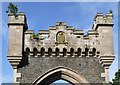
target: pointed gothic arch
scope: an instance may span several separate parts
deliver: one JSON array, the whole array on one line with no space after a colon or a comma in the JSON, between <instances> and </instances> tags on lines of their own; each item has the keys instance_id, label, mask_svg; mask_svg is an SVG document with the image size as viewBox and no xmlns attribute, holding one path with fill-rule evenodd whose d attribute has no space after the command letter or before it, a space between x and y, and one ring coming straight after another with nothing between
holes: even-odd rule
<instances>
[{"instance_id":1,"label":"pointed gothic arch","mask_svg":"<svg viewBox=\"0 0 120 85\"><path fill-rule=\"evenodd\" d=\"M39 85L37 84L42 85L48 85L52 83L57 80L61 79L67 81L72 84L74 85L76 83L89 83L87 80L74 71L68 68L64 67L58 67L56 68L55 68L45 73L41 76L36 79L33 83L32 85Z\"/></svg>"}]
</instances>

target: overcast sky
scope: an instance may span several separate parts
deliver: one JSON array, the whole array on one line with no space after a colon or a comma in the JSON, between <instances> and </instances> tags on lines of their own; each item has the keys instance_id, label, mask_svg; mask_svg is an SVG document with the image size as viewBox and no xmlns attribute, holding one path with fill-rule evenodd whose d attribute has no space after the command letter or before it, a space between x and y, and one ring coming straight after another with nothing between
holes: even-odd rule
<instances>
[{"instance_id":1,"label":"overcast sky","mask_svg":"<svg viewBox=\"0 0 120 85\"><path fill-rule=\"evenodd\" d=\"M93 24L93 20L96 14L99 13L103 13L104 15L109 12L110 9L113 10L114 20L113 34L114 42L114 49L116 57L113 63L110 68L109 72L110 80L113 78L114 74L117 70L118 66L118 29L118 15L117 2L111 3L106 2L92 3L88 2L84 3L80 2L74 3L66 2L60 3L55 2L47 3L48 2L44 3L36 2L37 3L30 2L32 3L24 2L17 2L13 4L15 4L18 6L19 12L25 12L27 19L29 30L34 30L35 34L36 32L37 34L38 30L48 29L49 26L54 26L57 21L60 21L67 22L68 25L73 26L78 29L84 29L85 31L91 28ZM12 81L12 73L13 71L11 66L8 60L7 61L8 43L8 28L7 23L8 17L6 12L8 7L9 3L2 3L2 31L1 30L0 32L2 32L2 61L0 63L0 67L2 63L2 82L7 83L13 82ZM1 45L1 41L0 43Z\"/></svg>"}]
</instances>

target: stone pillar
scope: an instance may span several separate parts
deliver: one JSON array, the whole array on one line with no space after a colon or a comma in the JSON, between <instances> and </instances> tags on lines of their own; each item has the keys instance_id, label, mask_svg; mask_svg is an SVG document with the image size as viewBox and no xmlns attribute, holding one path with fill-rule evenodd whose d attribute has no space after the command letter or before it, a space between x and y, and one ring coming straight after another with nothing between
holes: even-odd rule
<instances>
[{"instance_id":1,"label":"stone pillar","mask_svg":"<svg viewBox=\"0 0 120 85\"><path fill-rule=\"evenodd\" d=\"M102 83L109 83L109 70L108 72L109 69L108 68L104 68L104 71L106 72L102 73L101 72L101 77L104 77L105 79L106 80Z\"/></svg>"},{"instance_id":2,"label":"stone pillar","mask_svg":"<svg viewBox=\"0 0 120 85\"><path fill-rule=\"evenodd\" d=\"M101 73L101 77L105 77L105 83L109 83L109 70L108 72L109 68L109 67L112 63L114 59L114 56L109 56L105 55L107 56L101 56L99 57L100 61L100 62L104 68L104 73Z\"/></svg>"},{"instance_id":3,"label":"stone pillar","mask_svg":"<svg viewBox=\"0 0 120 85\"><path fill-rule=\"evenodd\" d=\"M21 77L21 73L17 73L17 69L12 70L14 71L13 74L13 83L18 83L20 82L17 82L17 78L20 78Z\"/></svg>"}]
</instances>

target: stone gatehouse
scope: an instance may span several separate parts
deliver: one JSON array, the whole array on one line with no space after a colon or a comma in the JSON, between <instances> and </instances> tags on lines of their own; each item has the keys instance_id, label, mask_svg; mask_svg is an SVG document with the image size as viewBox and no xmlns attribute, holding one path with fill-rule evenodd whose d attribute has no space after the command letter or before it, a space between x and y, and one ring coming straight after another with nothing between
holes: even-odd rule
<instances>
[{"instance_id":1,"label":"stone gatehouse","mask_svg":"<svg viewBox=\"0 0 120 85\"><path fill-rule=\"evenodd\" d=\"M75 28L72 26L67 26L67 22L56 22L55 26L51 26L50 25L49 30L39 30L38 34L36 35L35 35L33 30L28 30L27 21L25 14L23 12L19 12L16 16L14 14L10 13L8 14L8 18L9 40L9 44L8 59L12 66L13 66L14 72L14 83L30 83L34 85L38 84L43 85L50 84L55 81L61 79L65 80L73 84L78 83L107 83L109 82L108 71L109 67L113 61L115 56L114 57L113 42L113 38L112 33L113 23L112 21L113 17L112 13L107 13L109 14L104 15L101 13L97 13L97 14L94 19L94 23L91 29L87 31L89 32L85 35L83 30L79 30Z\"/></svg>"}]
</instances>

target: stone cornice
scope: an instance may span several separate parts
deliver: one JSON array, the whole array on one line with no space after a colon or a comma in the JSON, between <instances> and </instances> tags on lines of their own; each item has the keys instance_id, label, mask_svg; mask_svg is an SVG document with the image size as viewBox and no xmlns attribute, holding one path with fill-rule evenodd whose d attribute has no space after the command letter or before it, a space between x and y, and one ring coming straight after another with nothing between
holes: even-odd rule
<instances>
[{"instance_id":1,"label":"stone cornice","mask_svg":"<svg viewBox=\"0 0 120 85\"><path fill-rule=\"evenodd\" d=\"M8 54L7 58L11 64L14 70L15 69L16 69L20 62L22 58L22 56L9 56Z\"/></svg>"},{"instance_id":2,"label":"stone cornice","mask_svg":"<svg viewBox=\"0 0 120 85\"><path fill-rule=\"evenodd\" d=\"M103 66L106 68L110 68L109 67L112 63L114 61L115 55L109 55L111 56L105 55L101 55L100 57L99 55L100 62L102 65Z\"/></svg>"}]
</instances>

